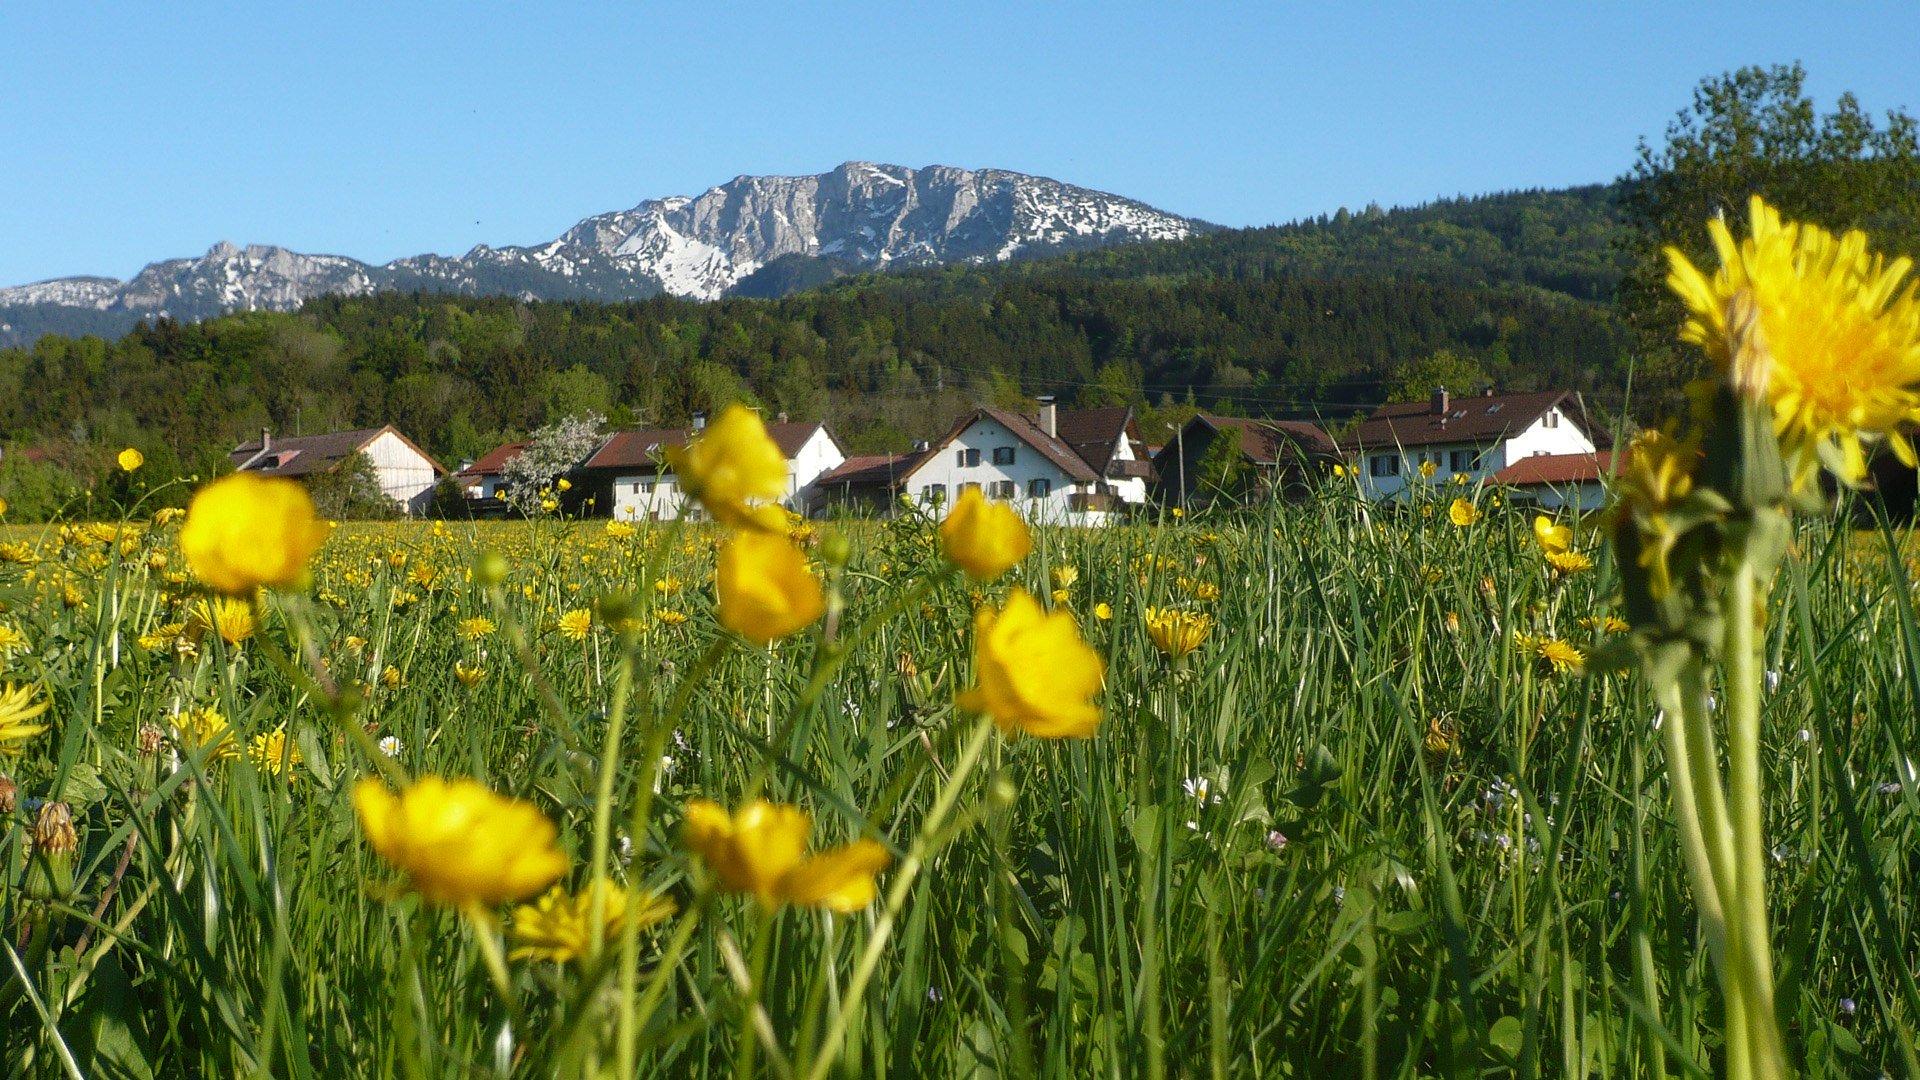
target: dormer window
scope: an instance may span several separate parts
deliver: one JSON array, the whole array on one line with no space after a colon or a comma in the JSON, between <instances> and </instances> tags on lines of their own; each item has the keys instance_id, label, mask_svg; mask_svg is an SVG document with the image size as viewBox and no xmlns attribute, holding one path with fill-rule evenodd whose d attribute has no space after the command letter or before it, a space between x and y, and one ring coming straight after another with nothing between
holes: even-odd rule
<instances>
[{"instance_id":1,"label":"dormer window","mask_svg":"<svg viewBox=\"0 0 1920 1080\"><path fill-rule=\"evenodd\" d=\"M1486 413L1491 414L1497 413L1504 407L1504 402L1495 402L1487 407Z\"/></svg>"}]
</instances>

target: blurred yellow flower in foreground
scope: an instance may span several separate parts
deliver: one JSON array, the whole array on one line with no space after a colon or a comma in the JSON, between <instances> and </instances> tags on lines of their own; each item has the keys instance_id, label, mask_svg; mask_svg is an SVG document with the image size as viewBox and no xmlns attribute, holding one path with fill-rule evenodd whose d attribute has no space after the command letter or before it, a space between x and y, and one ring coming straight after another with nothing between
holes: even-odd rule
<instances>
[{"instance_id":1,"label":"blurred yellow flower in foreground","mask_svg":"<svg viewBox=\"0 0 1920 1080\"><path fill-rule=\"evenodd\" d=\"M996 578L1025 558L1031 549L1031 540L1024 523L1012 508L1002 503L989 503L975 486L962 491L939 530L946 556L977 581L988 581Z\"/></svg>"},{"instance_id":2,"label":"blurred yellow flower in foreground","mask_svg":"<svg viewBox=\"0 0 1920 1080\"><path fill-rule=\"evenodd\" d=\"M594 936L593 909L597 898L602 906L602 941L615 940L629 922L642 932L670 918L678 909L670 898L645 894L636 905L632 894L620 886L602 879L586 890L571 895L556 884L534 904L515 907L510 934L515 946L508 959L534 959L565 963L589 953Z\"/></svg>"},{"instance_id":3,"label":"blurred yellow flower in foreground","mask_svg":"<svg viewBox=\"0 0 1920 1080\"><path fill-rule=\"evenodd\" d=\"M982 606L975 617L976 685L957 697L959 707L989 714L1002 729L1045 738L1092 737L1102 719L1101 708L1090 700L1101 690L1105 667L1099 655L1081 639L1072 615L1064 610L1048 614L1026 591L1016 588L1001 611Z\"/></svg>"},{"instance_id":4,"label":"blurred yellow flower in foreground","mask_svg":"<svg viewBox=\"0 0 1920 1080\"><path fill-rule=\"evenodd\" d=\"M466 906L490 906L535 895L554 882L567 868L567 858L555 845L557 826L532 804L499 795L476 781L425 776L399 795L391 794L378 779L364 778L354 787L353 800L362 828L376 854L407 876L412 887L431 903Z\"/></svg>"},{"instance_id":5,"label":"blurred yellow flower in foreground","mask_svg":"<svg viewBox=\"0 0 1920 1080\"><path fill-rule=\"evenodd\" d=\"M811 857L804 852L811 823L806 812L795 806L754 800L730 815L724 806L698 798L689 803L682 834L683 842L706 862L726 890L752 894L769 907L785 903L824 907L841 912L855 912L869 905L877 893L875 877L892 859L882 844L866 838Z\"/></svg>"},{"instance_id":6,"label":"blurred yellow flower in foreground","mask_svg":"<svg viewBox=\"0 0 1920 1080\"><path fill-rule=\"evenodd\" d=\"M192 499L178 539L180 547L195 575L212 589L233 596L250 596L259 586L290 587L304 578L308 560L326 538L329 527L315 516L313 504L305 488L294 480L243 472L230 475L199 490Z\"/></svg>"},{"instance_id":7,"label":"blurred yellow flower in foreground","mask_svg":"<svg viewBox=\"0 0 1920 1080\"><path fill-rule=\"evenodd\" d=\"M1920 419L1920 299L1908 277L1913 260L1869 253L1866 234L1852 230L1839 237L1813 224L1787 222L1758 195L1749 202L1750 238L1737 243L1722 220L1707 224L1721 266L1710 279L1674 247L1665 249L1671 268L1668 284L1690 310L1680 338L1700 345L1736 386L1751 380L1765 391L1782 451L1801 483L1819 467L1823 448L1836 459L1833 471L1851 483L1866 476L1862 437L1885 436L1903 462L1912 468L1917 457L1901 427ZM1735 372L1728 323L1729 304L1741 293L1749 294L1757 310L1766 361L1758 372Z\"/></svg>"},{"instance_id":8,"label":"blurred yellow flower in foreground","mask_svg":"<svg viewBox=\"0 0 1920 1080\"><path fill-rule=\"evenodd\" d=\"M145 461L143 454L139 450L132 448L125 448L118 454L116 460L120 469L127 473L131 473L142 467Z\"/></svg>"},{"instance_id":9,"label":"blurred yellow flower in foreground","mask_svg":"<svg viewBox=\"0 0 1920 1080\"><path fill-rule=\"evenodd\" d=\"M50 702L43 700L35 701L37 687L31 684L20 686L10 682L0 686L0 755L17 756L22 752L18 744L45 731L48 726L28 723L46 712Z\"/></svg>"},{"instance_id":10,"label":"blurred yellow flower in foreground","mask_svg":"<svg viewBox=\"0 0 1920 1080\"><path fill-rule=\"evenodd\" d=\"M808 570L806 558L780 534L744 532L729 538L719 555L716 570L718 597L718 619L723 626L754 642L766 644L799 631L820 618L825 610L824 594L817 578Z\"/></svg>"},{"instance_id":11,"label":"blurred yellow flower in foreground","mask_svg":"<svg viewBox=\"0 0 1920 1080\"><path fill-rule=\"evenodd\" d=\"M1213 625L1211 617L1203 613L1177 609L1158 609L1150 607L1145 612L1148 635L1155 647L1166 656L1177 659L1196 651L1209 635Z\"/></svg>"},{"instance_id":12,"label":"blurred yellow flower in foreground","mask_svg":"<svg viewBox=\"0 0 1920 1080\"><path fill-rule=\"evenodd\" d=\"M1544 553L1566 552L1570 549L1572 541L1572 531L1568 526L1556 526L1546 515L1536 515L1532 525L1536 542Z\"/></svg>"},{"instance_id":13,"label":"blurred yellow flower in foreground","mask_svg":"<svg viewBox=\"0 0 1920 1080\"><path fill-rule=\"evenodd\" d=\"M1479 512L1470 501L1465 498L1455 498L1449 506L1448 514L1450 521L1456 526L1464 528L1472 525L1478 520Z\"/></svg>"},{"instance_id":14,"label":"blurred yellow flower in foreground","mask_svg":"<svg viewBox=\"0 0 1920 1080\"><path fill-rule=\"evenodd\" d=\"M732 527L785 531L787 520L785 512L773 502L787 493L788 471L786 457L768 434L759 416L738 403L727 406L722 415L682 447L666 449L666 456L683 489L702 504L719 523Z\"/></svg>"}]
</instances>

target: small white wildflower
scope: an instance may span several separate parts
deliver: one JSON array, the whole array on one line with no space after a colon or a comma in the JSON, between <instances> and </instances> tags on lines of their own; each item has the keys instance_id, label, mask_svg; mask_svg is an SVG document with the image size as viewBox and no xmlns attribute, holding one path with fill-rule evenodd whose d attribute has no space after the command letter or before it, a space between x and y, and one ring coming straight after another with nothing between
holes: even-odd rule
<instances>
[{"instance_id":1,"label":"small white wildflower","mask_svg":"<svg viewBox=\"0 0 1920 1080\"><path fill-rule=\"evenodd\" d=\"M1779 672L1771 670L1767 670L1764 675L1764 680L1766 688L1768 692L1773 692L1777 690L1781 681L1781 676Z\"/></svg>"},{"instance_id":2,"label":"small white wildflower","mask_svg":"<svg viewBox=\"0 0 1920 1080\"><path fill-rule=\"evenodd\" d=\"M402 741L394 735L387 735L378 741L377 746L381 753L390 758L396 758L400 756L404 749Z\"/></svg>"}]
</instances>

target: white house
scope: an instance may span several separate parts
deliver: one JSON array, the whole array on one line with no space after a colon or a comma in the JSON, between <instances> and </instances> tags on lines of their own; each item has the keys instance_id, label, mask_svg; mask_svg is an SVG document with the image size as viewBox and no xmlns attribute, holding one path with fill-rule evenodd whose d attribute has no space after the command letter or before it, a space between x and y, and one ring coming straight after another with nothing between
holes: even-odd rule
<instances>
[{"instance_id":1,"label":"white house","mask_svg":"<svg viewBox=\"0 0 1920 1080\"><path fill-rule=\"evenodd\" d=\"M503 497L506 485L504 471L507 464L519 456L531 443L523 441L503 444L460 470L454 477L465 497L472 499L495 499Z\"/></svg>"},{"instance_id":2,"label":"white house","mask_svg":"<svg viewBox=\"0 0 1920 1080\"><path fill-rule=\"evenodd\" d=\"M1421 479L1422 465L1433 465L1432 482L1449 482L1458 473L1475 481L1495 479L1497 474L1523 460L1536 457L1593 456L1607 436L1593 427L1579 394L1566 390L1454 398L1441 388L1426 402L1386 404L1375 410L1339 445L1358 467L1362 491L1373 499L1392 500Z\"/></svg>"},{"instance_id":3,"label":"white house","mask_svg":"<svg viewBox=\"0 0 1920 1080\"><path fill-rule=\"evenodd\" d=\"M704 427L704 414L696 414L694 427L645 429L617 432L581 466L586 475L602 485L611 515L618 520L669 520L700 517L701 510L687 500L667 462L666 449L682 446ZM788 509L807 517L816 512L823 500L816 481L845 461L845 455L825 424L814 422L790 422L782 418L765 427L789 463L787 490L780 503Z\"/></svg>"},{"instance_id":4,"label":"white house","mask_svg":"<svg viewBox=\"0 0 1920 1080\"><path fill-rule=\"evenodd\" d=\"M1090 410L1063 418L1050 403L1034 418L996 408L981 408L959 420L947 436L921 453L891 482L898 491L939 517L967 487L978 487L988 498L1008 502L1031 520L1056 524L1103 525L1115 520L1127 505L1145 502L1147 473L1144 448L1131 433L1131 409ZM1063 434L1085 441L1069 443Z\"/></svg>"},{"instance_id":5,"label":"white house","mask_svg":"<svg viewBox=\"0 0 1920 1080\"><path fill-rule=\"evenodd\" d=\"M425 513L436 481L446 470L404 435L389 425L379 428L307 436L277 437L263 428L260 439L243 443L229 453L236 470L288 477L306 477L329 472L356 453L363 453L371 460L383 492L409 514Z\"/></svg>"}]
</instances>

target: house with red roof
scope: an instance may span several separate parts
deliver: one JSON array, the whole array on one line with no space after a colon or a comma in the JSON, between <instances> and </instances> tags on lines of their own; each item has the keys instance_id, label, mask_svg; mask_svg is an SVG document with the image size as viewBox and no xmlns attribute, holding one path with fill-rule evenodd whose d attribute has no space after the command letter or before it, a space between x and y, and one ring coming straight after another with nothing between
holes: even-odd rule
<instances>
[{"instance_id":1,"label":"house with red roof","mask_svg":"<svg viewBox=\"0 0 1920 1080\"><path fill-rule=\"evenodd\" d=\"M1610 482L1615 470L1615 454L1607 449L1586 453L1525 456L1495 473L1491 478L1494 483L1510 488L1514 503L1526 502L1546 509L1570 508L1585 512L1605 507Z\"/></svg>"},{"instance_id":2,"label":"house with red roof","mask_svg":"<svg viewBox=\"0 0 1920 1080\"><path fill-rule=\"evenodd\" d=\"M504 496L506 466L520 455L531 443L524 441L504 443L455 473L455 481L468 499L498 499Z\"/></svg>"},{"instance_id":3,"label":"house with red roof","mask_svg":"<svg viewBox=\"0 0 1920 1080\"><path fill-rule=\"evenodd\" d=\"M1593 456L1609 442L1607 434L1593 423L1578 392L1546 391L1453 398L1441 387L1425 402L1395 403L1380 406L1339 442L1341 453L1358 466L1361 493L1379 501L1397 498L1418 483L1446 483L1461 475L1472 481L1496 481L1501 471L1532 458Z\"/></svg>"}]
</instances>

